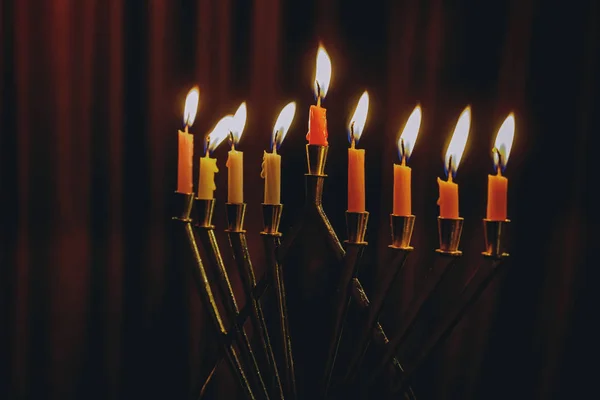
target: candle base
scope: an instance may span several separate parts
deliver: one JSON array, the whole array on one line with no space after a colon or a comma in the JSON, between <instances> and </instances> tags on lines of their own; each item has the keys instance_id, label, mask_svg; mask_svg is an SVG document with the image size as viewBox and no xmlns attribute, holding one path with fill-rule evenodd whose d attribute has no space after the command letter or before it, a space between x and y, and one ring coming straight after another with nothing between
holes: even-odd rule
<instances>
[{"instance_id":1,"label":"candle base","mask_svg":"<svg viewBox=\"0 0 600 400\"><path fill-rule=\"evenodd\" d=\"M263 231L260 233L275 236L279 236L283 235L279 232L279 227L281 219L283 207L283 204L262 204L263 214Z\"/></svg>"},{"instance_id":2,"label":"candle base","mask_svg":"<svg viewBox=\"0 0 600 400\"><path fill-rule=\"evenodd\" d=\"M461 256L463 252L458 249L460 242L464 220L463 218L446 218L438 217L438 225L439 247L436 252L443 255L454 256Z\"/></svg>"},{"instance_id":3,"label":"candle base","mask_svg":"<svg viewBox=\"0 0 600 400\"><path fill-rule=\"evenodd\" d=\"M214 225L212 225L212 217L213 219L215 200L213 199L206 200L204 199L195 199L195 209L194 207L196 226L203 227L214 228Z\"/></svg>"},{"instance_id":4,"label":"candle base","mask_svg":"<svg viewBox=\"0 0 600 400\"><path fill-rule=\"evenodd\" d=\"M172 217L183 222L191 222L191 214L193 206L194 197L193 193L182 193L177 191L173 193L175 194L172 207L175 212L179 217Z\"/></svg>"},{"instance_id":5,"label":"candle base","mask_svg":"<svg viewBox=\"0 0 600 400\"><path fill-rule=\"evenodd\" d=\"M390 222L392 238L392 244L388 247L408 251L412 251L413 247L410 246L415 220L415 215L401 216L390 214Z\"/></svg>"},{"instance_id":6,"label":"candle base","mask_svg":"<svg viewBox=\"0 0 600 400\"><path fill-rule=\"evenodd\" d=\"M507 219L503 221L495 221L484 219L483 221L484 229L485 251L481 253L486 257L494 259L501 259L509 256L509 254L503 250L505 250L505 243L510 220Z\"/></svg>"},{"instance_id":7,"label":"candle base","mask_svg":"<svg viewBox=\"0 0 600 400\"><path fill-rule=\"evenodd\" d=\"M346 221L348 240L345 242L355 244L368 244L364 240L366 232L369 215L369 212L352 212L346 211Z\"/></svg>"},{"instance_id":8,"label":"candle base","mask_svg":"<svg viewBox=\"0 0 600 400\"><path fill-rule=\"evenodd\" d=\"M246 209L246 203L237 203L239 204L226 203L226 207L227 227L226 232L246 232L243 228L244 221Z\"/></svg>"},{"instance_id":9,"label":"candle base","mask_svg":"<svg viewBox=\"0 0 600 400\"><path fill-rule=\"evenodd\" d=\"M328 146L314 145L307 144L306 147L307 160L308 174L311 175L322 176L326 176L325 171L324 173L327 158L328 150Z\"/></svg>"}]
</instances>

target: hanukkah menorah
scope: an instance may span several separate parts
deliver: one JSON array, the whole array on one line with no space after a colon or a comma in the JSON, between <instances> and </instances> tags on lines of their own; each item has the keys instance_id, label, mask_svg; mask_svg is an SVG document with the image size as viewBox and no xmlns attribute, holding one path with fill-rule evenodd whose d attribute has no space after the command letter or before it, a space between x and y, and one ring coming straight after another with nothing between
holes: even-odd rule
<instances>
[{"instance_id":1,"label":"hanukkah menorah","mask_svg":"<svg viewBox=\"0 0 600 400\"><path fill-rule=\"evenodd\" d=\"M366 292L357 276L367 242L368 212L346 212L346 238L342 244L322 206L328 146L308 144L306 148L307 165L305 205L291 231L284 236L278 231L284 208L282 204L262 204L264 226L261 232L266 256L266 274L256 277L244 228L245 204L226 204L228 246L243 284L243 294L234 293L222 255L223 247L217 242L213 217L215 200L196 199L194 194L175 193L174 229L187 247L188 263L192 268L195 283L221 351L219 362L226 362L245 396L250 399L349 398L347 393L360 393L374 386L388 393L396 393L408 399L417 398L410 383L415 374L435 349L440 346L486 288L507 264L505 246L509 221L483 220L485 245L480 264L451 301L452 305L427 332L414 357L406 364L398 356L423 313L424 305L436 292L462 256L459 246L464 222L462 218L438 218L439 247L423 287L408 308L399 330L392 335L386 333L379 319L394 282L413 251L411 239L416 217L390 214L391 235L388 256L371 293ZM342 338L350 328L353 332L351 348L341 349ZM276 315L266 315L263 303L268 296L275 305ZM202 386L201 398L214 375L215 367ZM243 296L245 307L238 307L238 296ZM337 362L342 351L348 362ZM369 350L375 350L376 357L365 357ZM251 336L245 329L252 328ZM355 315L349 318L352 309Z\"/></svg>"}]
</instances>

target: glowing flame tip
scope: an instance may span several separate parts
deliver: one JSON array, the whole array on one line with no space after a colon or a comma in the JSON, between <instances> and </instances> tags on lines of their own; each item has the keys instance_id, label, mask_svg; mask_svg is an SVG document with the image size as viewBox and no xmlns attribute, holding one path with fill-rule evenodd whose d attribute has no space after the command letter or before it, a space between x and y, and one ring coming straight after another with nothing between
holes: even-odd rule
<instances>
[{"instance_id":1,"label":"glowing flame tip","mask_svg":"<svg viewBox=\"0 0 600 400\"><path fill-rule=\"evenodd\" d=\"M353 138L356 143L359 141L365 126L368 113L369 103L369 98L368 93L366 90L361 96L358 102L354 113L350 121L349 126L349 136L348 138L349 142L352 142Z\"/></svg>"},{"instance_id":2,"label":"glowing flame tip","mask_svg":"<svg viewBox=\"0 0 600 400\"><path fill-rule=\"evenodd\" d=\"M212 131L208 134L207 139L205 143L205 151L212 152L217 148L219 144L223 142L225 138L229 135L233 119L233 115L227 115L220 120L215 126Z\"/></svg>"},{"instance_id":3,"label":"glowing flame tip","mask_svg":"<svg viewBox=\"0 0 600 400\"><path fill-rule=\"evenodd\" d=\"M319 46L317 54L316 63L314 87L316 97L322 99L326 96L331 78L332 70L331 61L326 51L323 46Z\"/></svg>"},{"instance_id":4,"label":"glowing flame tip","mask_svg":"<svg viewBox=\"0 0 600 400\"><path fill-rule=\"evenodd\" d=\"M188 93L186 97L183 120L185 126L192 126L196 117L199 100L199 88L195 85Z\"/></svg>"},{"instance_id":5,"label":"glowing flame tip","mask_svg":"<svg viewBox=\"0 0 600 400\"><path fill-rule=\"evenodd\" d=\"M470 128L471 116L471 111L470 106L467 106L461 114L459 118L445 156L445 168L448 175L450 174L455 175L464 151L468 137Z\"/></svg>"},{"instance_id":6,"label":"glowing flame tip","mask_svg":"<svg viewBox=\"0 0 600 400\"><path fill-rule=\"evenodd\" d=\"M277 149L279 149L287 133L294 118L296 109L296 102L290 102L282 109L275 123L271 140L271 147L275 143Z\"/></svg>"},{"instance_id":7,"label":"glowing flame tip","mask_svg":"<svg viewBox=\"0 0 600 400\"><path fill-rule=\"evenodd\" d=\"M246 103L242 102L235 113L231 124L230 131L233 137L234 144L238 144L244 129L246 122L247 114L247 110Z\"/></svg>"},{"instance_id":8,"label":"glowing flame tip","mask_svg":"<svg viewBox=\"0 0 600 400\"><path fill-rule=\"evenodd\" d=\"M496 137L493 154L494 160L494 165L496 169L499 167L504 170L508 161L515 133L515 118L513 113L511 112L504 121L499 130Z\"/></svg>"},{"instance_id":9,"label":"glowing flame tip","mask_svg":"<svg viewBox=\"0 0 600 400\"><path fill-rule=\"evenodd\" d=\"M398 148L401 161L404 158L409 159L417 139L420 127L422 117L422 113L420 105L417 105L409 117L405 125L401 135L398 141Z\"/></svg>"}]
</instances>

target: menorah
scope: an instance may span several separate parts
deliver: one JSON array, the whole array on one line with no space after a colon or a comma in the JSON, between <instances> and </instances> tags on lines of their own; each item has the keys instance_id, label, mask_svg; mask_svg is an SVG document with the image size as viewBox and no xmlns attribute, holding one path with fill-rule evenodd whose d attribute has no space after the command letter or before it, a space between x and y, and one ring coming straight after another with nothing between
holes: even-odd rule
<instances>
[{"instance_id":1,"label":"menorah","mask_svg":"<svg viewBox=\"0 0 600 400\"><path fill-rule=\"evenodd\" d=\"M423 313L425 303L436 291L462 254L459 247L463 224L463 218L438 218L439 246L434 264L430 269L423 288L412 302L402 322L402 327L393 337L386 334L379 318L392 285L413 250L411 238L416 216L390 216L391 238L389 258L369 297L356 275L367 244L365 238L369 212L346 212L347 239L342 244L328 219L322 204L328 146L307 144L306 148L307 162L305 206L290 233L284 237L278 230L284 206L263 204L263 241L266 254L266 275L256 280L244 228L245 204L226 204L228 243L243 284L244 308L239 308L214 231L213 214L215 201L195 199L193 194L175 193L177 211L173 220L182 239L187 243L192 260L194 280L225 359L247 398L310 398L347 397L350 390L367 389L375 384L391 393L398 393L409 399L416 398L410 381L427 358L444 340L506 263L507 254L504 249L509 221L483 220L485 245L482 262L464 284L448 311L441 316L440 322L426 333L426 338L409 364L396 357ZM353 340L348 362L342 366L337 362L341 340L349 323L348 313L352 303L359 312L354 317ZM277 311L277 329L268 329L262 302L267 293L273 293ZM367 367L365 355L370 348L376 349L376 361ZM307 246L307 240L316 240L322 245L321 252ZM243 325L249 318L254 335L252 342ZM201 397L215 370L217 365L202 386ZM297 358L303 358L302 371L296 367ZM319 314L310 305L321 305ZM305 376L300 382L297 375Z\"/></svg>"}]
</instances>

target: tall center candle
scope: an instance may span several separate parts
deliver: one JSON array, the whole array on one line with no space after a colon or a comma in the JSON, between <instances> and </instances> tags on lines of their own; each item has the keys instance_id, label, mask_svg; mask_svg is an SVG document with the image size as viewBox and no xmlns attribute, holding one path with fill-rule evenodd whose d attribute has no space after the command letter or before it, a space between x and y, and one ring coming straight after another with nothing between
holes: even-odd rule
<instances>
[{"instance_id":1,"label":"tall center candle","mask_svg":"<svg viewBox=\"0 0 600 400\"><path fill-rule=\"evenodd\" d=\"M456 126L445 156L445 167L448 176L448 180L444 181L439 178L437 179L439 187L439 195L438 204L440 208L440 217L444 218L455 219L459 218L459 206L458 185L453 181L453 177L456 173L465 148L469 133L471 116L470 107L466 107L461 114Z\"/></svg>"},{"instance_id":2,"label":"tall center candle","mask_svg":"<svg viewBox=\"0 0 600 400\"><path fill-rule=\"evenodd\" d=\"M193 87L189 92L186 98L184 113L184 131L178 131L178 163L177 186L177 192L188 194L193 192L193 185L192 180L193 172L193 137L188 131L189 126L193 124L197 111L199 96L199 91L197 87Z\"/></svg>"},{"instance_id":3,"label":"tall center candle","mask_svg":"<svg viewBox=\"0 0 600 400\"><path fill-rule=\"evenodd\" d=\"M348 212L366 212L365 197L365 169L364 165L365 159L365 149L355 149L355 144L359 141L366 122L369 104L369 97L367 92L365 91L360 98L349 124L349 140L351 145L348 151Z\"/></svg>"},{"instance_id":4,"label":"tall center candle","mask_svg":"<svg viewBox=\"0 0 600 400\"><path fill-rule=\"evenodd\" d=\"M310 105L309 122L309 129L306 138L310 145L328 146L328 137L326 113L326 109L321 106L321 102L325 97L327 93L331 77L331 62L327 53L321 45L318 50L316 64L314 86L315 93L317 100L317 105Z\"/></svg>"},{"instance_id":5,"label":"tall center candle","mask_svg":"<svg viewBox=\"0 0 600 400\"><path fill-rule=\"evenodd\" d=\"M412 153L419 131L422 115L420 106L417 105L411 114L398 141L398 148L401 164L394 164L394 180L393 203L393 214L397 216L408 216L412 215L411 200L411 168L406 165L406 163Z\"/></svg>"},{"instance_id":6,"label":"tall center candle","mask_svg":"<svg viewBox=\"0 0 600 400\"><path fill-rule=\"evenodd\" d=\"M228 168L228 203L233 204L240 204L244 202L243 189L243 152L236 150L236 147L243 132L246 120L246 107L245 103L242 103L234 115L230 132L231 148L228 154L228 159L226 165Z\"/></svg>"},{"instance_id":7,"label":"tall center candle","mask_svg":"<svg viewBox=\"0 0 600 400\"><path fill-rule=\"evenodd\" d=\"M281 203L281 157L277 152L283 141L294 117L296 107L294 102L291 102L282 109L275 124L271 140L272 149L271 153L264 152L262 167L261 176L265 180L264 193L264 204L277 205Z\"/></svg>"}]
</instances>

